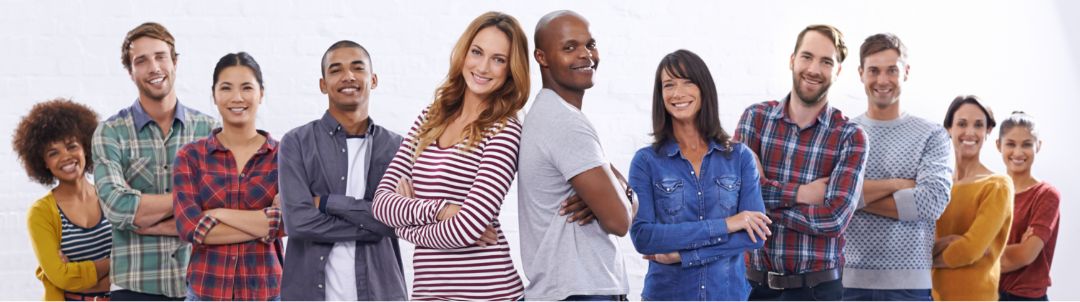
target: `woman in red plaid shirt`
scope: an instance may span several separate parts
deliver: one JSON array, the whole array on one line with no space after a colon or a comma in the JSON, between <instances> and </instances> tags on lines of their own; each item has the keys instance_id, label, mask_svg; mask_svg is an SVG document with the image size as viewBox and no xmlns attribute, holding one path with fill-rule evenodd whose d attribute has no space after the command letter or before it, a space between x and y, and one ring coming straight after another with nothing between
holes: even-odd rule
<instances>
[{"instance_id":1,"label":"woman in red plaid shirt","mask_svg":"<svg viewBox=\"0 0 1080 302\"><path fill-rule=\"evenodd\" d=\"M277 200L277 143L267 132L255 129L255 116L263 95L262 75L259 66L249 54L241 52L222 57L214 71L212 89L215 103L222 117L223 127L214 130L210 136L184 146L179 152L174 167L174 210L180 239L192 243L192 253L187 272L187 300L278 300L283 260L280 237L285 236Z\"/></svg>"}]
</instances>

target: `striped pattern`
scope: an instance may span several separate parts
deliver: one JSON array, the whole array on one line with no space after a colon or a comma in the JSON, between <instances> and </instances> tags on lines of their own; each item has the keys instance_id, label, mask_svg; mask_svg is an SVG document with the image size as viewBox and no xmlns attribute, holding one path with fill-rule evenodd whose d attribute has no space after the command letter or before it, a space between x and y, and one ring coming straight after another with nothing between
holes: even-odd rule
<instances>
[{"instance_id":1,"label":"striped pattern","mask_svg":"<svg viewBox=\"0 0 1080 302\"><path fill-rule=\"evenodd\" d=\"M69 221L61 208L60 212L61 226L61 236L60 251L68 258L70 262L89 261L97 260L109 256L112 246L111 241L111 227L103 215L97 224L89 228L84 228Z\"/></svg>"},{"instance_id":2,"label":"striped pattern","mask_svg":"<svg viewBox=\"0 0 1080 302\"><path fill-rule=\"evenodd\" d=\"M761 179L761 190L768 215L775 222L769 226L774 235L767 239L765 248L753 251L750 255L750 262L753 269L798 274L837 268L843 263L844 231L851 219L858 199L861 194L862 179L867 143L864 133L858 125L849 121L838 109L826 106L811 126L801 129L787 115L785 107L789 100L786 96L782 101L772 101L755 104L746 109L739 123L735 139L744 143L759 156L765 177ZM829 177L823 205L796 204L796 191L799 185L809 183L821 177Z\"/></svg>"},{"instance_id":3,"label":"striped pattern","mask_svg":"<svg viewBox=\"0 0 1080 302\"><path fill-rule=\"evenodd\" d=\"M482 141L468 151L463 151L464 143L443 149L435 144L429 145L414 162L417 132L426 115L426 109L414 124L387 170L375 194L373 209L375 218L394 228L398 236L417 245L413 258L414 272L412 300L516 300L523 295L523 284L512 264L509 245L497 220L500 208L516 172L521 126L516 117L505 124L494 125ZM498 245L481 247L475 244L489 224L499 233ZM447 203L460 204L462 209L453 218L440 222L436 221L436 213ZM411 179L417 198L407 198L395 193L398 179Z\"/></svg>"}]
</instances>

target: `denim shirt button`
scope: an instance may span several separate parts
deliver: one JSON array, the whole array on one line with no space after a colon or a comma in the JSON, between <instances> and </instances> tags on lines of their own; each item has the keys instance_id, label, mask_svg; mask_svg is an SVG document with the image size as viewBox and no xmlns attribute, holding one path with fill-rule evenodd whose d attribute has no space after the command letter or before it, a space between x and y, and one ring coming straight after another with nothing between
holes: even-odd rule
<instances>
[{"instance_id":1,"label":"denim shirt button","mask_svg":"<svg viewBox=\"0 0 1080 302\"><path fill-rule=\"evenodd\" d=\"M703 216L699 216L699 220L703 220L704 219Z\"/></svg>"},{"instance_id":2,"label":"denim shirt button","mask_svg":"<svg viewBox=\"0 0 1080 302\"><path fill-rule=\"evenodd\" d=\"M703 193L699 191L697 194L697 195L701 196L702 194Z\"/></svg>"}]
</instances>

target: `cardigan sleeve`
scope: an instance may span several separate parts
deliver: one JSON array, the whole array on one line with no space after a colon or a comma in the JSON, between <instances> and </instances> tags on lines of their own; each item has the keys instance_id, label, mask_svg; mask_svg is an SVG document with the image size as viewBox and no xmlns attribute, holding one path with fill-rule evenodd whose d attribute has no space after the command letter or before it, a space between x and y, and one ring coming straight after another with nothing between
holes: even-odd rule
<instances>
[{"instance_id":1,"label":"cardigan sleeve","mask_svg":"<svg viewBox=\"0 0 1080 302\"><path fill-rule=\"evenodd\" d=\"M28 212L28 228L33 249L39 265L39 278L65 291L74 291L86 289L95 286L98 282L96 270L93 261L63 262L60 258L60 248L61 230L59 213L54 200L51 194L35 202Z\"/></svg>"}]
</instances>

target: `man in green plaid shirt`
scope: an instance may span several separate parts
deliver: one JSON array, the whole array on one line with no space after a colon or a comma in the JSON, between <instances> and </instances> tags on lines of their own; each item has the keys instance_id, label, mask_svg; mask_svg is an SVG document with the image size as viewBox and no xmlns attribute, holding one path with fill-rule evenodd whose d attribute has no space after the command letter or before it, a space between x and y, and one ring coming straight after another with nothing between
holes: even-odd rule
<instances>
[{"instance_id":1,"label":"man in green plaid shirt","mask_svg":"<svg viewBox=\"0 0 1080 302\"><path fill-rule=\"evenodd\" d=\"M112 283L111 300L182 300L186 293L185 275L191 246L179 240L173 215L172 180L172 166L177 150L191 141L208 136L218 124L213 118L178 103L174 87L176 59L173 36L158 23L145 23L128 32L122 46L122 62L139 91L139 98L134 104L101 123L94 134L92 149L96 187L104 214L112 225L113 245L110 271Z\"/></svg>"}]
</instances>

